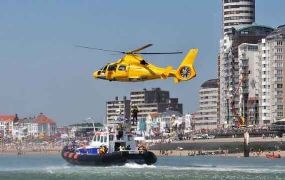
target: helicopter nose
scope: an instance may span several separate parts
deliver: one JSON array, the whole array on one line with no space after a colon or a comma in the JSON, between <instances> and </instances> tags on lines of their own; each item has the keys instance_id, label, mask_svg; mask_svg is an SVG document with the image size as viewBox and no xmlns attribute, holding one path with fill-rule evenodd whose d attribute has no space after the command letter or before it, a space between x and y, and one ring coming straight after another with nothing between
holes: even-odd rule
<instances>
[{"instance_id":1,"label":"helicopter nose","mask_svg":"<svg viewBox=\"0 0 285 180\"><path fill-rule=\"evenodd\" d=\"M98 78L98 71L94 71L96 72L93 72L93 76L94 78Z\"/></svg>"}]
</instances>

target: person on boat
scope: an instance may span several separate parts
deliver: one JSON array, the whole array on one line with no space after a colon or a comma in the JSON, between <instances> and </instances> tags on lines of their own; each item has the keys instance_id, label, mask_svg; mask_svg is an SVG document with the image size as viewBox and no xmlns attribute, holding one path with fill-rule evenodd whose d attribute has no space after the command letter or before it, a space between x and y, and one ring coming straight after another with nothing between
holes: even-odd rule
<instances>
[{"instance_id":1,"label":"person on boat","mask_svg":"<svg viewBox=\"0 0 285 180\"><path fill-rule=\"evenodd\" d=\"M140 144L138 147L138 149L140 152L144 152L148 150L147 149L144 145Z\"/></svg>"},{"instance_id":2,"label":"person on boat","mask_svg":"<svg viewBox=\"0 0 285 180\"><path fill-rule=\"evenodd\" d=\"M101 146L99 150L99 154L102 155L106 154L108 150L109 149L105 146Z\"/></svg>"}]
</instances>

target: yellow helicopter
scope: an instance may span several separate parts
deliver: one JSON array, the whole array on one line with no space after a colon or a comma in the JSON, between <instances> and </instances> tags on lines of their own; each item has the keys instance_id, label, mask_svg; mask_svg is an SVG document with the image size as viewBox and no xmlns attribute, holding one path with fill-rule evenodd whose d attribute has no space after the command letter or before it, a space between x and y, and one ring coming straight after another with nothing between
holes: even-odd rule
<instances>
[{"instance_id":1,"label":"yellow helicopter","mask_svg":"<svg viewBox=\"0 0 285 180\"><path fill-rule=\"evenodd\" d=\"M166 79L169 77L173 77L175 83L179 83L181 81L188 81L196 76L196 72L194 66L194 62L198 53L198 49L190 49L188 53L183 60L180 65L176 70L172 66L168 66L165 68L159 67L148 62L144 59L142 55L147 54L178 54L183 52L165 52L161 53L145 52L139 52L142 50L151 46L153 44L148 44L144 46L131 51L118 51L101 49L92 47L82 46L77 46L79 47L98 50L119 53L124 54L124 56L120 59L115 62L109 63L99 70L94 72L93 75L94 78L112 81L133 82L144 81L148 80L161 79Z\"/></svg>"}]
</instances>

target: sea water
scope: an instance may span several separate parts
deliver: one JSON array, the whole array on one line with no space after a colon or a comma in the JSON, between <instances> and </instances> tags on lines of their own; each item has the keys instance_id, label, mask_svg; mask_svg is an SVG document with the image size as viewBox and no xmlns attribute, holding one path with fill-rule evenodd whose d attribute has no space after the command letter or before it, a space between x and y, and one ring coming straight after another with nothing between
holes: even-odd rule
<instances>
[{"instance_id":1,"label":"sea water","mask_svg":"<svg viewBox=\"0 0 285 180\"><path fill-rule=\"evenodd\" d=\"M179 157L159 157L156 164L150 166L146 165L128 164L122 166L100 167L86 167L70 165L61 158L60 155L24 155L20 156L14 155L0 155L0 180L32 180L36 179L41 180L106 180L112 179L121 180L128 180L133 179L137 180L144 179L188 179L229 179L233 180L254 179L254 180L261 179L267 180L268 179L285 179L285 159L268 159L260 157L252 157L246 158L214 156Z\"/></svg>"}]
</instances>

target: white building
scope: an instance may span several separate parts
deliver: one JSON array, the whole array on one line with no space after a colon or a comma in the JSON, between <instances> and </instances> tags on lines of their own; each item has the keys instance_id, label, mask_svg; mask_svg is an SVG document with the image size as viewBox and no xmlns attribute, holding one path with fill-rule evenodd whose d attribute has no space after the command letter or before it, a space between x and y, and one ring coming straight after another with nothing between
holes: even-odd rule
<instances>
[{"instance_id":1,"label":"white building","mask_svg":"<svg viewBox=\"0 0 285 180\"><path fill-rule=\"evenodd\" d=\"M284 95L285 89L284 85L285 81L284 75L285 69L284 71L285 51L285 25L280 26L265 38L261 40L263 41L259 44L260 48L261 67L260 76L261 85L260 92L260 116L263 124L268 124L284 118L285 114L285 106L284 101L285 103Z\"/></svg>"},{"instance_id":2,"label":"white building","mask_svg":"<svg viewBox=\"0 0 285 180\"><path fill-rule=\"evenodd\" d=\"M35 120L35 118L32 118L31 117L27 118L19 119L15 124L13 133L13 137L17 139L21 139L28 136L37 137L38 137L39 134L38 129L38 124L34 122Z\"/></svg>"},{"instance_id":3,"label":"white building","mask_svg":"<svg viewBox=\"0 0 285 180\"><path fill-rule=\"evenodd\" d=\"M1 139L3 137L8 137L12 138L13 134L14 125L14 121L17 119L17 115L0 115L0 135Z\"/></svg>"},{"instance_id":4,"label":"white building","mask_svg":"<svg viewBox=\"0 0 285 180\"><path fill-rule=\"evenodd\" d=\"M239 46L244 43L252 44L256 44L263 38L264 38L274 30L274 29L270 27L253 24L239 29L231 29L231 32L228 32L220 43L219 68L220 72L219 73L219 96L220 100L219 104L220 106L219 110L221 123L225 122L228 124L236 124L240 117L242 112L240 107L242 102L240 100L240 87L242 80L242 76L240 76L240 59L241 55L239 50ZM243 114L246 116L248 114ZM245 119L248 117L244 117Z\"/></svg>"},{"instance_id":5,"label":"white building","mask_svg":"<svg viewBox=\"0 0 285 180\"><path fill-rule=\"evenodd\" d=\"M55 121L51 119L42 113L38 114L40 115L35 116L37 117L33 120L33 123L37 124L37 128L36 126L31 126L31 128L35 128L34 130L38 129L37 130L40 137L49 137L55 135L56 131L56 125Z\"/></svg>"},{"instance_id":6,"label":"white building","mask_svg":"<svg viewBox=\"0 0 285 180\"><path fill-rule=\"evenodd\" d=\"M259 81L260 73L259 75L260 69L260 64L258 46L259 45L255 44L244 43L238 46L238 51L239 57L238 55L239 65L239 76L240 82L238 92L239 90L239 102L238 106L241 117L246 117L247 119L245 123L255 125L259 125L259 116L258 118L259 110L259 87L260 89Z\"/></svg>"},{"instance_id":7,"label":"white building","mask_svg":"<svg viewBox=\"0 0 285 180\"><path fill-rule=\"evenodd\" d=\"M236 28L240 28L245 25L249 25L255 22L255 0L222 0L223 8L223 29L224 33L227 33L232 27Z\"/></svg>"},{"instance_id":8,"label":"white building","mask_svg":"<svg viewBox=\"0 0 285 180\"><path fill-rule=\"evenodd\" d=\"M217 128L218 123L218 110L217 112L218 106L218 88L217 79L212 79L203 83L199 92L200 100L199 110L198 111L195 116L195 130L204 129L210 129Z\"/></svg>"},{"instance_id":9,"label":"white building","mask_svg":"<svg viewBox=\"0 0 285 180\"><path fill-rule=\"evenodd\" d=\"M187 114L184 116L185 126L185 132L189 132L193 129L192 128L191 122L192 116L191 114Z\"/></svg>"},{"instance_id":10,"label":"white building","mask_svg":"<svg viewBox=\"0 0 285 180\"><path fill-rule=\"evenodd\" d=\"M127 99L125 95L123 98L123 100L119 100L119 98L117 97L115 97L115 100L111 101L107 101L106 104L106 111L107 123L112 122L110 121L114 121L119 117L123 117L127 119L130 119L130 100Z\"/></svg>"},{"instance_id":11,"label":"white building","mask_svg":"<svg viewBox=\"0 0 285 180\"><path fill-rule=\"evenodd\" d=\"M169 110L166 111L162 113L152 112L154 113L149 113L147 117L145 119L146 126L146 130L145 135L150 136L148 135L155 136L161 136L159 135L166 136L173 136L177 133L182 132L185 130L185 118L180 112Z\"/></svg>"}]
</instances>

